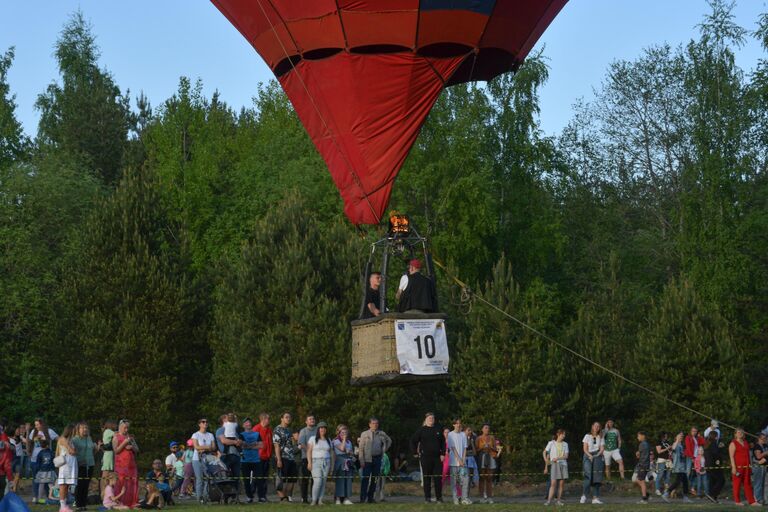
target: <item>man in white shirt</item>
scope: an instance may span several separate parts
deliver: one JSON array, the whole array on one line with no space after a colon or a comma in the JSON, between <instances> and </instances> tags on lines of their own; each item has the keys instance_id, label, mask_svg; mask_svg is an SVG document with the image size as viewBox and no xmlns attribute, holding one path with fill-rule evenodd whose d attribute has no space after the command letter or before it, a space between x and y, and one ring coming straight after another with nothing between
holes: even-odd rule
<instances>
[{"instance_id":1,"label":"man in white shirt","mask_svg":"<svg viewBox=\"0 0 768 512\"><path fill-rule=\"evenodd\" d=\"M174 465L177 461L178 443L174 441L171 441L169 447L171 452L165 459L165 463L166 469L172 472L174 471Z\"/></svg>"},{"instance_id":2,"label":"man in white shirt","mask_svg":"<svg viewBox=\"0 0 768 512\"><path fill-rule=\"evenodd\" d=\"M408 269L408 273L402 276L396 293L396 297L399 302L398 309L401 312L408 312L429 313L437 311L437 301L436 292L433 280L421 274L421 262L417 259L413 259L409 261Z\"/></svg>"}]
</instances>

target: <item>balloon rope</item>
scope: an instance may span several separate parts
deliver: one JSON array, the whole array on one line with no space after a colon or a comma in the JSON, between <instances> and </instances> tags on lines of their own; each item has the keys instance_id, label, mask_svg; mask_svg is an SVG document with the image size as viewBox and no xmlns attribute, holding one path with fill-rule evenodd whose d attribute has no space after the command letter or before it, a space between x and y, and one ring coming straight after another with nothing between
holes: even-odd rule
<instances>
[{"instance_id":1,"label":"balloon rope","mask_svg":"<svg viewBox=\"0 0 768 512\"><path fill-rule=\"evenodd\" d=\"M692 408L640 383L633 380L595 361L573 349L559 342L550 336L512 315L486 299L479 294L473 291L462 281L455 276L438 260L433 255L433 262L441 268L449 278L462 288L462 292L476 299L526 329L563 350L625 382L687 411L710 420L712 417ZM737 427L719 420L720 425L736 430ZM757 438L755 434L744 431L748 435Z\"/></svg>"},{"instance_id":2,"label":"balloon rope","mask_svg":"<svg viewBox=\"0 0 768 512\"><path fill-rule=\"evenodd\" d=\"M370 201L368 193L366 192L358 175L342 150L333 132L321 112L314 98L308 88L303 78L297 69L284 44L277 32L263 5L261 0L257 0L262 13L269 24L285 56L299 80L305 92L309 98L317 114L325 128L337 150L346 164L354 182L361 192L377 223L380 223L381 219L374 208ZM279 15L277 10L272 3L268 0L273 10Z\"/></svg>"}]
</instances>

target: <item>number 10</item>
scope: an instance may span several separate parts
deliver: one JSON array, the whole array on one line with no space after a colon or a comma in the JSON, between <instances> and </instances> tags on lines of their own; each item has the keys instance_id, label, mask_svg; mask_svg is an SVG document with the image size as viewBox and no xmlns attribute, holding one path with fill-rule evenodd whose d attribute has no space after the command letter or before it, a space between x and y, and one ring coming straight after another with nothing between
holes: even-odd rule
<instances>
[{"instance_id":1,"label":"number 10","mask_svg":"<svg viewBox=\"0 0 768 512\"><path fill-rule=\"evenodd\" d=\"M426 358L433 358L436 352L434 336L428 335L424 337L424 353L426 356ZM417 336L414 340L417 345L418 353L418 358L422 360L422 355L421 336Z\"/></svg>"}]
</instances>

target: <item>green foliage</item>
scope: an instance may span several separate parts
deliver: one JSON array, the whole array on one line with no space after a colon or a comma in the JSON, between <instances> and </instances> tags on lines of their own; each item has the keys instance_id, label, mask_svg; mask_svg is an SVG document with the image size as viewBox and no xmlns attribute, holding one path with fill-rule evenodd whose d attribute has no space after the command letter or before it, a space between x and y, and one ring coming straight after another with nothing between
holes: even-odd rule
<instances>
[{"instance_id":1,"label":"green foliage","mask_svg":"<svg viewBox=\"0 0 768 512\"><path fill-rule=\"evenodd\" d=\"M45 152L57 151L77 160L83 165L92 168L105 184L114 185L118 182L129 129L132 121L127 95L123 96L108 71L98 68L99 51L90 25L79 10L70 19L61 32L55 48L62 83L51 83L44 94L39 95L36 106L41 115L38 131L38 148Z\"/></svg>"},{"instance_id":2,"label":"green foliage","mask_svg":"<svg viewBox=\"0 0 768 512\"><path fill-rule=\"evenodd\" d=\"M185 77L173 96L153 109L142 95L133 108L108 71L101 67L93 30L78 12L66 23L55 47L61 78L37 98L41 116L37 139L30 142L21 131L7 77L14 51L0 55L0 350L9 364L0 364L0 410L17 421L44 413L54 425L81 417L94 421L120 415L130 417L149 458L171 438L189 435L196 417L234 409L241 414L312 411L331 423L345 422L358 432L375 413L401 448L427 409L437 412L439 422L458 412L473 425L488 420L509 449L513 467L535 468L551 429L562 426L578 439L592 421L615 417L623 431L680 428L704 420L608 374L606 367L699 411L752 429L765 426L767 393L764 357L768 323L768 67L763 57L750 73L736 65L735 52L748 33L733 23L732 4L713 0L697 39L677 48L662 44L646 49L635 59L611 63L593 101L577 103L572 121L557 138L545 137L538 126L539 90L549 77L545 56L533 54L514 77L506 74L486 84L452 86L439 97L394 187L391 207L405 211L431 240L434 253L487 300L599 364L602 369L550 343L476 301L469 309L452 283L439 274L438 290L448 321L452 379L447 383L403 389L378 390L350 388L349 322L358 309L360 275L375 229L362 240L342 217L340 198L322 161L277 82L259 86L252 106L238 112ZM763 16L754 35L768 48L768 17Z\"/></svg>"},{"instance_id":3,"label":"green foliage","mask_svg":"<svg viewBox=\"0 0 768 512\"><path fill-rule=\"evenodd\" d=\"M651 373L654 382L648 382L649 387L713 418L720 418L732 424L740 424L747 419L749 409L753 406L747 392L747 379L743 369L743 355L732 337L728 324L716 308L704 301L688 281L671 281L660 297L653 304L648 314L646 325L638 332L636 357L642 361L647 372L636 374L636 379ZM646 397L645 406L639 409L637 422L655 431L674 428L685 431L689 425L702 423L701 417L652 397Z\"/></svg>"},{"instance_id":4,"label":"green foliage","mask_svg":"<svg viewBox=\"0 0 768 512\"><path fill-rule=\"evenodd\" d=\"M45 340L49 368L58 368L52 400L63 408L54 411L69 418L85 415L88 420L96 421L117 415L131 419L152 435L147 447L159 449L163 438L170 437L181 424L193 425L201 396L207 384L197 376L208 368L208 352L196 313L197 308L187 279L178 263L179 247L166 228L166 215L158 201L157 182L151 171L127 169L113 195L102 203L85 224L85 230L67 255L66 273L56 302L55 323Z\"/></svg>"},{"instance_id":5,"label":"green foliage","mask_svg":"<svg viewBox=\"0 0 768 512\"><path fill-rule=\"evenodd\" d=\"M22 127L15 116L15 96L11 94L10 87L7 79L8 71L14 59L14 48L13 47L0 55L0 170L21 159L25 153L27 141L23 134Z\"/></svg>"},{"instance_id":6,"label":"green foliage","mask_svg":"<svg viewBox=\"0 0 768 512\"><path fill-rule=\"evenodd\" d=\"M216 301L211 341L213 352L212 394L206 402L211 409L233 408L241 414L257 414L263 410L277 413L287 410L301 416L311 411L333 424L343 421L362 428L369 414L382 414L383 425L392 425L395 417L387 413L401 392L350 388L349 383L351 365L349 319L353 318L358 307L356 291L362 264L359 247L347 226L338 222L323 226L304 199L293 197L283 201L258 221L239 255L220 267L215 293Z\"/></svg>"},{"instance_id":7,"label":"green foliage","mask_svg":"<svg viewBox=\"0 0 768 512\"><path fill-rule=\"evenodd\" d=\"M467 330L459 334L452 360L452 386L460 405L465 422L475 425L487 420L501 439L515 439L510 447L513 464L530 468L538 458L543 433L552 431L560 420L551 415L570 399L553 384L559 381L564 370L562 354L544 340L497 314L489 315L488 309L476 303L469 315ZM546 326L557 313L559 306L552 290L541 282L534 283L523 293L514 279L510 263L503 256L493 268L491 278L480 291L484 299L498 306L506 312L538 328ZM515 413L510 415L510 408L514 408Z\"/></svg>"}]
</instances>

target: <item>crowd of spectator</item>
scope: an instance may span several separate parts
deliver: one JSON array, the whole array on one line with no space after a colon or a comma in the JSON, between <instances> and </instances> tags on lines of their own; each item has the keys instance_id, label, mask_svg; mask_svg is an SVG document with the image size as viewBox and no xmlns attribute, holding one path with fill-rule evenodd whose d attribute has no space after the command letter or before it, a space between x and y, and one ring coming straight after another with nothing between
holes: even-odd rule
<instances>
[{"instance_id":1,"label":"crowd of spectator","mask_svg":"<svg viewBox=\"0 0 768 512\"><path fill-rule=\"evenodd\" d=\"M34 423L7 430L0 424L0 498L6 487L17 491L21 478L31 478L33 503L58 505L61 512L83 511L92 500L91 483L95 476L99 505L106 509L159 508L192 498L208 504L215 488L228 481L234 500L267 503L269 483L274 482L275 499L281 502L294 502L294 488L298 482L300 501L315 506L323 503L328 482L333 482L333 501L340 506L384 500L385 477L421 480L425 502L443 502L443 488L448 483L454 504L471 504L471 491L481 503L494 503L494 486L500 473L503 447L485 423L477 434L457 417L450 428L439 428L433 413L426 413L423 423L408 442L409 454L402 452L390 462L391 439L374 416L356 438L344 423L332 427L309 413L300 429L294 428L292 415L285 411L273 428L269 413L240 420L232 413L218 417L215 428L203 417L186 440L168 442L168 455L154 460L148 473L139 476L136 458L140 449L127 420L105 422L95 442L86 422L67 425L59 435L39 417ZM768 460L768 431L761 432L754 443L749 442L743 429L737 429L727 443L716 420L701 435L695 426L686 433L660 432L653 441L644 430L633 434L636 464L631 479L640 488L641 504L647 504L653 491L665 503L677 497L687 503L695 496L717 503L730 471L734 504L743 506L742 493L750 505L765 504L765 483ZM620 479L625 479L624 452L627 446L612 419L604 425L596 421L581 440L581 471L569 469L570 450L565 429L558 429L543 451L547 480L546 505L563 503L564 486L572 471L583 476L580 503L602 504L601 487L609 480L614 462ZM418 471L408 472L410 454L418 461ZM360 478L359 496L353 496L352 480Z\"/></svg>"},{"instance_id":2,"label":"crowd of spectator","mask_svg":"<svg viewBox=\"0 0 768 512\"><path fill-rule=\"evenodd\" d=\"M736 428L733 437L726 445L717 421L713 420L702 436L697 427L691 427L688 433L678 431L674 436L667 432L660 432L654 445L645 431L636 432L637 448L635 455L637 463L631 479L638 484L641 494L640 504L648 504L651 488L665 502L670 502L672 498L679 497L683 502L690 503L693 495L717 504L726 481L723 473L730 472L734 505L743 505L742 489L748 505L759 506L765 504L765 484L768 459L768 429L761 432L754 443L748 442L744 429ZM581 451L583 483L580 503L602 504L600 493L601 486L610 476L610 467L614 461L619 465L620 478L624 479L624 466L621 451L623 443L620 433L612 420L607 420L604 429L598 421L594 423L590 431L582 439ZM564 482L569 479L568 462L570 453L565 430L559 429L543 451L544 471L548 476L546 505L563 503Z\"/></svg>"}]
</instances>

